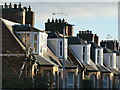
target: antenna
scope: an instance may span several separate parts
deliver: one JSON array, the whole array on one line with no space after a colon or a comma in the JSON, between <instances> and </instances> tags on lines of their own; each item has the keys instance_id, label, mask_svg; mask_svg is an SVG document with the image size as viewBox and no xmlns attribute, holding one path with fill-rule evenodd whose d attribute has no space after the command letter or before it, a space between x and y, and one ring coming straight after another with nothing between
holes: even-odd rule
<instances>
[{"instance_id":1,"label":"antenna","mask_svg":"<svg viewBox=\"0 0 120 90\"><path fill-rule=\"evenodd\" d=\"M108 33L107 40L111 38L112 38Z\"/></svg>"},{"instance_id":2,"label":"antenna","mask_svg":"<svg viewBox=\"0 0 120 90\"><path fill-rule=\"evenodd\" d=\"M56 14L60 14L65 16L66 21L67 23L67 15L68 14L64 13L60 12L62 13L52 13L52 19L54 15L55 17Z\"/></svg>"}]
</instances>

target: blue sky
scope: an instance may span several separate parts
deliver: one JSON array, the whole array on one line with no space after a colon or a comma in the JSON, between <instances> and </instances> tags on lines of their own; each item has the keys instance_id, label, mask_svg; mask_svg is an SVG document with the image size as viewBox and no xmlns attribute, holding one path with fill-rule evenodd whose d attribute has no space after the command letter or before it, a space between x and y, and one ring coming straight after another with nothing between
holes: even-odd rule
<instances>
[{"instance_id":1,"label":"blue sky","mask_svg":"<svg viewBox=\"0 0 120 90\"><path fill-rule=\"evenodd\" d=\"M75 35L81 30L91 30L101 38L99 39L106 39L106 38L109 33L112 37L112 39L118 39L118 3L116 2L33 2L22 2L23 6L27 6L28 7L30 5L35 13L35 26L40 29L45 29L44 24L47 20L49 17L51 20L52 16L52 14L53 12L58 13L62 13L60 12L67 14L67 22L75 25L74 28L74 35ZM58 14L54 16L52 17L56 18L65 18L65 16L63 15L58 15Z\"/></svg>"}]
</instances>

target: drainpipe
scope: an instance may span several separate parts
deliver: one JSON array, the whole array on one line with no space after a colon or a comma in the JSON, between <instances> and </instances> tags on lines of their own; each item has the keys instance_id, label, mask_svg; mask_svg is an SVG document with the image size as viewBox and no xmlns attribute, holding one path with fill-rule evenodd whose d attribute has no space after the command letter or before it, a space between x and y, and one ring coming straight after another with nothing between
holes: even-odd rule
<instances>
[{"instance_id":1,"label":"drainpipe","mask_svg":"<svg viewBox=\"0 0 120 90\"><path fill-rule=\"evenodd\" d=\"M65 88L65 27L64 25L63 32L63 88Z\"/></svg>"}]
</instances>

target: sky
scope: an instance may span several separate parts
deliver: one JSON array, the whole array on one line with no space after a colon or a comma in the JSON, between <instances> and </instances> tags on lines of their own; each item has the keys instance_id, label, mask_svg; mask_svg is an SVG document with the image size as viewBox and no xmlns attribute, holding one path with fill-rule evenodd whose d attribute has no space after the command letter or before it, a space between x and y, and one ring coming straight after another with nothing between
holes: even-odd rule
<instances>
[{"instance_id":1,"label":"sky","mask_svg":"<svg viewBox=\"0 0 120 90\"><path fill-rule=\"evenodd\" d=\"M45 23L49 17L50 19L55 18L65 18L68 23L75 25L74 28L74 35L75 35L80 32L78 31L85 30L92 30L94 34L97 34L100 38L101 40L106 39L109 34L112 38L110 39L118 39L118 2L22 2L22 5L25 6L31 6L33 11L35 12L35 27L36 27L43 30L45 29ZM57 14L53 16L52 17L52 13L63 13L67 15L68 16L66 16L62 14Z\"/></svg>"}]
</instances>

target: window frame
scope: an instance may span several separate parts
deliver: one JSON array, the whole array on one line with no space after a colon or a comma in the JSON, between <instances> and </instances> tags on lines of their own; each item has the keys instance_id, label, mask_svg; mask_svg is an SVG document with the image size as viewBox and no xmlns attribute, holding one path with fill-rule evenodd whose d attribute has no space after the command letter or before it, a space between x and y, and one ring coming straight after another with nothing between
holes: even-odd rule
<instances>
[{"instance_id":1,"label":"window frame","mask_svg":"<svg viewBox=\"0 0 120 90\"><path fill-rule=\"evenodd\" d=\"M110 55L109 58L110 63L109 61L110 64L110 67L114 66L113 65L113 55Z\"/></svg>"},{"instance_id":2,"label":"window frame","mask_svg":"<svg viewBox=\"0 0 120 90\"><path fill-rule=\"evenodd\" d=\"M69 86L73 88L74 88L74 72L68 72L67 77L67 88L69 88ZM69 74L72 74L72 80L73 78L72 82L73 80L72 84L68 82L69 78Z\"/></svg>"},{"instance_id":3,"label":"window frame","mask_svg":"<svg viewBox=\"0 0 120 90\"><path fill-rule=\"evenodd\" d=\"M82 54L82 58L83 62L86 62L86 48L87 47L83 46Z\"/></svg>"},{"instance_id":4,"label":"window frame","mask_svg":"<svg viewBox=\"0 0 120 90\"><path fill-rule=\"evenodd\" d=\"M103 88L108 88L108 83L109 85L108 80L108 76L104 76L103 79ZM105 79L106 77L106 81L104 81ZM107 86L105 86L106 83Z\"/></svg>"},{"instance_id":5,"label":"window frame","mask_svg":"<svg viewBox=\"0 0 120 90\"><path fill-rule=\"evenodd\" d=\"M63 55L63 41L59 41L59 54L61 58Z\"/></svg>"}]
</instances>

